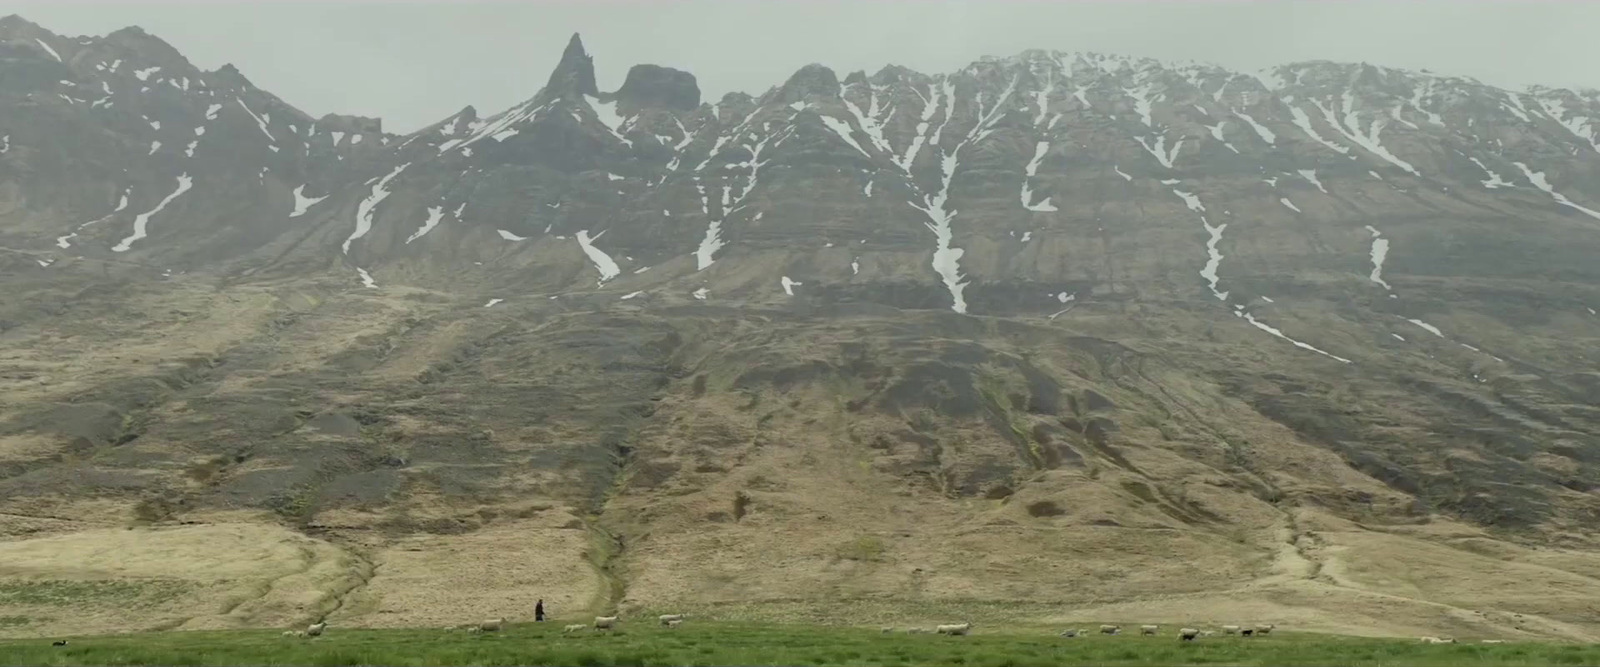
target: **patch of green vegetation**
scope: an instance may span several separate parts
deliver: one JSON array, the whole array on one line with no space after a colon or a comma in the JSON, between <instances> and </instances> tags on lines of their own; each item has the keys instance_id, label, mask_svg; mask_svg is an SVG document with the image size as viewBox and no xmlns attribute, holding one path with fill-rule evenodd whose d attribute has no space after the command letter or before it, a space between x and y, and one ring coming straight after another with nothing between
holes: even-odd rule
<instances>
[{"instance_id":1,"label":"patch of green vegetation","mask_svg":"<svg viewBox=\"0 0 1600 667\"><path fill-rule=\"evenodd\" d=\"M123 605L151 605L175 599L190 589L190 583L176 580L110 580L96 581L74 580L0 580L0 604L57 605L61 604L112 603Z\"/></svg>"},{"instance_id":2,"label":"patch of green vegetation","mask_svg":"<svg viewBox=\"0 0 1600 667\"><path fill-rule=\"evenodd\" d=\"M848 560L877 562L883 560L883 556L886 550L886 546L883 540L875 536L862 536L839 547L836 554L840 559Z\"/></svg>"},{"instance_id":3,"label":"patch of green vegetation","mask_svg":"<svg viewBox=\"0 0 1600 667\"><path fill-rule=\"evenodd\" d=\"M1334 664L1443 666L1447 665L1514 666L1561 664L1600 664L1600 646L1542 643L1426 645L1413 640L1342 637L1289 633L1261 638L1208 638L1188 644L1173 637L1099 636L1064 640L1045 630L986 633L980 623L973 636L955 637L879 633L878 629L807 625L764 625L691 620L679 629L661 628L638 616L613 633L560 634L564 620L511 626L499 633L468 635L431 629L350 630L332 627L325 636L314 640L283 638L278 631L176 632L73 638L68 646L52 647L48 639L0 641L0 663L54 665L200 664L209 665L530 665L837 665L866 666L939 664L984 667L1070 665L1321 665Z\"/></svg>"}]
</instances>

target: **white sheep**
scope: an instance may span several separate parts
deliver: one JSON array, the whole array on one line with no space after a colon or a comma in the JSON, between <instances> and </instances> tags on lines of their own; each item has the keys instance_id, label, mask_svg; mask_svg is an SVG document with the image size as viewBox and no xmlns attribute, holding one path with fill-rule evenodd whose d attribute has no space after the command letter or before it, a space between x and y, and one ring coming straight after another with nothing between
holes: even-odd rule
<instances>
[{"instance_id":1,"label":"white sheep","mask_svg":"<svg viewBox=\"0 0 1600 667\"><path fill-rule=\"evenodd\" d=\"M924 628L913 627L907 629L906 632L908 634L923 634L928 633L928 630Z\"/></svg>"},{"instance_id":2,"label":"white sheep","mask_svg":"<svg viewBox=\"0 0 1600 667\"><path fill-rule=\"evenodd\" d=\"M1275 628L1275 624L1257 624L1254 629L1256 635L1265 635L1270 633Z\"/></svg>"},{"instance_id":3,"label":"white sheep","mask_svg":"<svg viewBox=\"0 0 1600 667\"><path fill-rule=\"evenodd\" d=\"M619 616L601 617L596 616L594 622L594 628L597 630L608 630L613 629L619 620Z\"/></svg>"},{"instance_id":4,"label":"white sheep","mask_svg":"<svg viewBox=\"0 0 1600 667\"><path fill-rule=\"evenodd\" d=\"M475 625L467 627L466 634L480 634L484 631L480 626Z\"/></svg>"},{"instance_id":5,"label":"white sheep","mask_svg":"<svg viewBox=\"0 0 1600 667\"><path fill-rule=\"evenodd\" d=\"M1420 638L1423 643L1434 644L1452 644L1457 643L1455 639L1451 638L1442 638L1427 636L1425 636Z\"/></svg>"},{"instance_id":6,"label":"white sheep","mask_svg":"<svg viewBox=\"0 0 1600 667\"><path fill-rule=\"evenodd\" d=\"M955 636L958 635L965 635L969 634L972 624L968 622L961 624L956 624L940 625L936 626L936 634Z\"/></svg>"},{"instance_id":7,"label":"white sheep","mask_svg":"<svg viewBox=\"0 0 1600 667\"><path fill-rule=\"evenodd\" d=\"M500 631L503 627L506 621L504 617L489 619L483 621L478 624L479 631L490 632Z\"/></svg>"},{"instance_id":8,"label":"white sheep","mask_svg":"<svg viewBox=\"0 0 1600 667\"><path fill-rule=\"evenodd\" d=\"M668 625L670 621L680 621L685 618L685 614L664 614L659 616L659 622L664 626Z\"/></svg>"},{"instance_id":9,"label":"white sheep","mask_svg":"<svg viewBox=\"0 0 1600 667\"><path fill-rule=\"evenodd\" d=\"M1500 644L1504 643L1504 640L1498 639L1483 639L1480 643L1489 644Z\"/></svg>"},{"instance_id":10,"label":"white sheep","mask_svg":"<svg viewBox=\"0 0 1600 667\"><path fill-rule=\"evenodd\" d=\"M1209 630L1204 630L1200 632L1200 637L1211 637L1215 635L1217 631Z\"/></svg>"},{"instance_id":11,"label":"white sheep","mask_svg":"<svg viewBox=\"0 0 1600 667\"><path fill-rule=\"evenodd\" d=\"M1192 641L1201 634L1197 628L1180 628L1179 633L1181 641Z\"/></svg>"},{"instance_id":12,"label":"white sheep","mask_svg":"<svg viewBox=\"0 0 1600 667\"><path fill-rule=\"evenodd\" d=\"M673 619L666 622L666 627L671 628L677 628L682 625L683 619Z\"/></svg>"},{"instance_id":13,"label":"white sheep","mask_svg":"<svg viewBox=\"0 0 1600 667\"><path fill-rule=\"evenodd\" d=\"M1058 636L1069 638L1074 638L1079 636L1080 631L1076 629L1068 629L1061 632Z\"/></svg>"},{"instance_id":14,"label":"white sheep","mask_svg":"<svg viewBox=\"0 0 1600 667\"><path fill-rule=\"evenodd\" d=\"M453 626L448 626L442 629L444 632L448 633L457 632L460 628L459 626L451 625Z\"/></svg>"},{"instance_id":15,"label":"white sheep","mask_svg":"<svg viewBox=\"0 0 1600 667\"><path fill-rule=\"evenodd\" d=\"M316 637L322 635L326 627L326 622L317 623L309 625L305 631L306 636Z\"/></svg>"},{"instance_id":16,"label":"white sheep","mask_svg":"<svg viewBox=\"0 0 1600 667\"><path fill-rule=\"evenodd\" d=\"M881 628L880 629L880 634L891 634L895 631L893 627L886 626Z\"/></svg>"},{"instance_id":17,"label":"white sheep","mask_svg":"<svg viewBox=\"0 0 1600 667\"><path fill-rule=\"evenodd\" d=\"M1099 627L1100 634L1115 635L1120 633L1120 626L1116 625L1108 625L1104 624Z\"/></svg>"},{"instance_id":18,"label":"white sheep","mask_svg":"<svg viewBox=\"0 0 1600 667\"><path fill-rule=\"evenodd\" d=\"M584 624L570 624L563 627L562 633L565 634L581 631L586 629L589 627Z\"/></svg>"},{"instance_id":19,"label":"white sheep","mask_svg":"<svg viewBox=\"0 0 1600 667\"><path fill-rule=\"evenodd\" d=\"M1222 629L1225 634L1234 635L1239 634L1241 630L1241 627L1237 625L1222 625Z\"/></svg>"},{"instance_id":20,"label":"white sheep","mask_svg":"<svg viewBox=\"0 0 1600 667\"><path fill-rule=\"evenodd\" d=\"M291 630L287 630L280 633L285 637L291 637L295 636L296 631Z\"/></svg>"},{"instance_id":21,"label":"white sheep","mask_svg":"<svg viewBox=\"0 0 1600 667\"><path fill-rule=\"evenodd\" d=\"M1158 625L1140 625L1140 632L1141 636L1154 636L1158 634Z\"/></svg>"}]
</instances>

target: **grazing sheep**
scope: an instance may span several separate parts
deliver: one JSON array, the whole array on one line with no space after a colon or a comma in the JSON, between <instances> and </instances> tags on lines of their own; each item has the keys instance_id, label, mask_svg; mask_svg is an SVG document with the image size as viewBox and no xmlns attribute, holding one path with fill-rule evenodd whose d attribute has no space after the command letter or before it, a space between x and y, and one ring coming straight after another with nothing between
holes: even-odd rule
<instances>
[{"instance_id":1,"label":"grazing sheep","mask_svg":"<svg viewBox=\"0 0 1600 667\"><path fill-rule=\"evenodd\" d=\"M972 624L969 622L961 624L940 625L936 626L936 634L956 636L957 635L965 635L969 634Z\"/></svg>"},{"instance_id":2,"label":"grazing sheep","mask_svg":"<svg viewBox=\"0 0 1600 667\"><path fill-rule=\"evenodd\" d=\"M443 628L443 631L449 633L458 631L460 629L459 626L452 625L447 627Z\"/></svg>"},{"instance_id":3,"label":"grazing sheep","mask_svg":"<svg viewBox=\"0 0 1600 667\"><path fill-rule=\"evenodd\" d=\"M1140 632L1141 636L1154 636L1158 634L1158 625L1140 625Z\"/></svg>"},{"instance_id":4,"label":"grazing sheep","mask_svg":"<svg viewBox=\"0 0 1600 667\"><path fill-rule=\"evenodd\" d=\"M1217 631L1209 630L1204 630L1200 632L1200 637L1211 637L1215 635Z\"/></svg>"},{"instance_id":5,"label":"grazing sheep","mask_svg":"<svg viewBox=\"0 0 1600 667\"><path fill-rule=\"evenodd\" d=\"M929 632L924 628L920 628L915 627L909 628L906 631L907 634L923 634Z\"/></svg>"},{"instance_id":6,"label":"grazing sheep","mask_svg":"<svg viewBox=\"0 0 1600 667\"><path fill-rule=\"evenodd\" d=\"M1254 630L1247 628L1240 631L1240 635L1244 637L1252 637Z\"/></svg>"},{"instance_id":7,"label":"grazing sheep","mask_svg":"<svg viewBox=\"0 0 1600 667\"><path fill-rule=\"evenodd\" d=\"M670 620L666 623L666 627L671 628L677 628L682 625L683 619L674 619Z\"/></svg>"},{"instance_id":8,"label":"grazing sheep","mask_svg":"<svg viewBox=\"0 0 1600 667\"><path fill-rule=\"evenodd\" d=\"M1499 644L1504 643L1504 640L1498 639L1483 639L1480 643L1489 644Z\"/></svg>"},{"instance_id":9,"label":"grazing sheep","mask_svg":"<svg viewBox=\"0 0 1600 667\"><path fill-rule=\"evenodd\" d=\"M685 618L685 614L666 614L659 616L659 622L664 626L668 625L669 622L675 620L680 621Z\"/></svg>"},{"instance_id":10,"label":"grazing sheep","mask_svg":"<svg viewBox=\"0 0 1600 667\"><path fill-rule=\"evenodd\" d=\"M1241 630L1240 626L1236 625L1223 625L1222 629L1225 634L1239 634Z\"/></svg>"},{"instance_id":11,"label":"grazing sheep","mask_svg":"<svg viewBox=\"0 0 1600 667\"><path fill-rule=\"evenodd\" d=\"M562 633L565 634L581 631L586 629L589 627L584 624L570 624L563 627Z\"/></svg>"},{"instance_id":12,"label":"grazing sheep","mask_svg":"<svg viewBox=\"0 0 1600 667\"><path fill-rule=\"evenodd\" d=\"M597 630L613 630L619 619L618 615L610 617L595 617L594 623L593 627Z\"/></svg>"},{"instance_id":13,"label":"grazing sheep","mask_svg":"<svg viewBox=\"0 0 1600 667\"><path fill-rule=\"evenodd\" d=\"M880 629L881 634L892 634L895 628L886 626L881 628Z\"/></svg>"},{"instance_id":14,"label":"grazing sheep","mask_svg":"<svg viewBox=\"0 0 1600 667\"><path fill-rule=\"evenodd\" d=\"M326 622L322 622L320 623L312 624L308 626L305 632L307 636L315 637L322 635L326 627Z\"/></svg>"},{"instance_id":15,"label":"grazing sheep","mask_svg":"<svg viewBox=\"0 0 1600 667\"><path fill-rule=\"evenodd\" d=\"M491 632L500 631L504 626L506 619L503 617L492 619L488 619L481 622L478 625L479 630L485 632Z\"/></svg>"},{"instance_id":16,"label":"grazing sheep","mask_svg":"<svg viewBox=\"0 0 1600 667\"><path fill-rule=\"evenodd\" d=\"M1104 624L1099 627L1100 634L1115 635L1120 633L1120 626L1116 625L1104 625Z\"/></svg>"},{"instance_id":17,"label":"grazing sheep","mask_svg":"<svg viewBox=\"0 0 1600 667\"><path fill-rule=\"evenodd\" d=\"M1193 641L1196 637L1200 635L1200 630L1193 628L1180 628L1179 632L1181 641Z\"/></svg>"},{"instance_id":18,"label":"grazing sheep","mask_svg":"<svg viewBox=\"0 0 1600 667\"><path fill-rule=\"evenodd\" d=\"M1427 636L1419 638L1423 643L1434 644L1453 644L1457 643L1455 639L1451 638L1442 638Z\"/></svg>"},{"instance_id":19,"label":"grazing sheep","mask_svg":"<svg viewBox=\"0 0 1600 667\"><path fill-rule=\"evenodd\" d=\"M467 634L481 634L484 630L480 627L475 625L473 626L469 626L466 631Z\"/></svg>"},{"instance_id":20,"label":"grazing sheep","mask_svg":"<svg viewBox=\"0 0 1600 667\"><path fill-rule=\"evenodd\" d=\"M1061 632L1059 636L1069 638L1075 638L1079 636L1080 631L1076 629L1068 629Z\"/></svg>"},{"instance_id":21,"label":"grazing sheep","mask_svg":"<svg viewBox=\"0 0 1600 667\"><path fill-rule=\"evenodd\" d=\"M290 630L286 630L281 633L282 636L287 637L293 637L296 631Z\"/></svg>"},{"instance_id":22,"label":"grazing sheep","mask_svg":"<svg viewBox=\"0 0 1600 667\"><path fill-rule=\"evenodd\" d=\"M1275 628L1275 624L1257 624L1254 629L1257 635L1265 635L1270 633Z\"/></svg>"},{"instance_id":23,"label":"grazing sheep","mask_svg":"<svg viewBox=\"0 0 1600 667\"><path fill-rule=\"evenodd\" d=\"M52 646L57 647L62 647L68 645L68 640L57 640L52 643Z\"/></svg>"}]
</instances>

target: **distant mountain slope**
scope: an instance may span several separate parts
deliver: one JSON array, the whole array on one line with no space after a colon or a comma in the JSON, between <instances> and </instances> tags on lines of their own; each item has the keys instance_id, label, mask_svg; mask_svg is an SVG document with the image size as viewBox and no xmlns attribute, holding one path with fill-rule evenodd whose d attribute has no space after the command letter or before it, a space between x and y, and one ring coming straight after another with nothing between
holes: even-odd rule
<instances>
[{"instance_id":1,"label":"distant mountain slope","mask_svg":"<svg viewBox=\"0 0 1600 667\"><path fill-rule=\"evenodd\" d=\"M639 64L609 93L576 35L543 89L509 109L482 117L472 106L408 136L385 135L376 119L307 116L227 67L204 73L137 27L99 38L65 38L13 16L0 20L0 379L0 564L0 580L132 580L150 611L130 620L116 599L84 596L66 605L0 597L0 632L38 635L87 617L95 628L218 627L332 618L343 625L453 624L542 597L563 611L680 609L744 618L940 621L1254 622L1333 632L1594 638L1600 438L1600 92L1541 89L1508 92L1469 80L1358 64L1300 62L1257 75L1117 56L1030 51L931 76L895 66L844 75L811 64L765 93L704 101L692 74Z\"/></svg>"}]
</instances>

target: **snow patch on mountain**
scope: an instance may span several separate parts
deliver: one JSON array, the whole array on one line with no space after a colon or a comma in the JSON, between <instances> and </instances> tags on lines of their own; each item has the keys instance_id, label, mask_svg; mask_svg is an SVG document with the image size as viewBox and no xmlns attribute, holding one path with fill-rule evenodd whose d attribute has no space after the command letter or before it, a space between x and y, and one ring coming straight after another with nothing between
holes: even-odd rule
<instances>
[{"instance_id":1,"label":"snow patch on mountain","mask_svg":"<svg viewBox=\"0 0 1600 667\"><path fill-rule=\"evenodd\" d=\"M1313 104L1323 113L1325 121L1348 139L1377 156L1399 167L1415 176L1420 176L1419 172L1409 163L1399 158L1380 143L1380 135L1387 121L1382 118L1374 119L1364 130L1358 114L1354 110L1354 94L1347 93L1343 96L1343 118L1337 117L1332 108L1314 100Z\"/></svg>"},{"instance_id":2,"label":"snow patch on mountain","mask_svg":"<svg viewBox=\"0 0 1600 667\"><path fill-rule=\"evenodd\" d=\"M378 286L369 273L363 268L357 267L356 269L363 286L367 288L377 288Z\"/></svg>"},{"instance_id":3,"label":"snow patch on mountain","mask_svg":"<svg viewBox=\"0 0 1600 667\"><path fill-rule=\"evenodd\" d=\"M932 265L952 295L952 310L958 313L966 313L967 305L963 295L967 282L961 274L959 260L965 251L953 246L953 230L950 224L957 212L948 207L949 189L957 168L961 149L982 140L993 131L993 126L1006 110L1006 105L1015 89L1018 79L1014 76L992 108L985 112L982 93L978 97L979 120L958 145L941 160L941 178L939 190L925 196L922 205L912 202L907 203L926 214L929 220L923 224L935 233L936 245ZM952 90L946 81L947 93ZM942 124L936 135L944 128ZM936 138L933 145L939 145Z\"/></svg>"},{"instance_id":4,"label":"snow patch on mountain","mask_svg":"<svg viewBox=\"0 0 1600 667\"><path fill-rule=\"evenodd\" d=\"M294 206L293 210L289 216L291 218L298 217L306 213L313 206L326 199L328 195L320 197L308 197L304 195L304 191L307 186L302 184L293 191L294 201Z\"/></svg>"},{"instance_id":5,"label":"snow patch on mountain","mask_svg":"<svg viewBox=\"0 0 1600 667\"><path fill-rule=\"evenodd\" d=\"M1408 317L1407 321L1431 333L1436 336L1443 338L1444 336L1441 330L1434 326L1418 319L1409 319Z\"/></svg>"},{"instance_id":6,"label":"snow patch on mountain","mask_svg":"<svg viewBox=\"0 0 1600 667\"><path fill-rule=\"evenodd\" d=\"M1250 312L1239 312L1235 314L1243 318L1254 327L1291 343L1297 347L1311 351L1347 364L1352 363L1351 360L1340 357L1288 336L1278 329L1258 320Z\"/></svg>"},{"instance_id":7,"label":"snow patch on mountain","mask_svg":"<svg viewBox=\"0 0 1600 667\"><path fill-rule=\"evenodd\" d=\"M1226 223L1216 226L1211 225L1202 217L1202 223L1209 236L1206 244L1208 259L1200 274L1207 282L1210 290L1217 299L1226 302L1229 293L1217 290L1220 279L1218 273L1223 256L1217 246L1222 239L1223 233L1227 227Z\"/></svg>"},{"instance_id":8,"label":"snow patch on mountain","mask_svg":"<svg viewBox=\"0 0 1600 667\"><path fill-rule=\"evenodd\" d=\"M1389 250L1389 241L1381 236L1381 231L1370 225L1365 227L1373 236L1370 252L1370 257L1374 268L1369 275L1369 280L1380 285L1386 290L1392 290L1391 286L1382 278L1383 265Z\"/></svg>"},{"instance_id":9,"label":"snow patch on mountain","mask_svg":"<svg viewBox=\"0 0 1600 667\"><path fill-rule=\"evenodd\" d=\"M617 101L605 102L600 102L598 97L584 95L585 100L596 115L600 122L618 141L631 148L633 143L624 137L621 130L628 119L623 117L616 112Z\"/></svg>"},{"instance_id":10,"label":"snow patch on mountain","mask_svg":"<svg viewBox=\"0 0 1600 667\"><path fill-rule=\"evenodd\" d=\"M1596 219L1600 219L1600 211L1596 211L1575 203L1561 193L1555 191L1543 172L1535 172L1523 162L1513 162L1535 186L1549 194L1559 203L1577 210Z\"/></svg>"},{"instance_id":11,"label":"snow patch on mountain","mask_svg":"<svg viewBox=\"0 0 1600 667\"><path fill-rule=\"evenodd\" d=\"M147 227L151 218L162 211L174 200L191 189L193 185L193 179L185 173L177 177L177 186L175 190L164 198L151 210L136 216L134 223L134 230L133 234L125 238L112 248L112 252L125 252L130 249L132 244L147 237Z\"/></svg>"},{"instance_id":12,"label":"snow patch on mountain","mask_svg":"<svg viewBox=\"0 0 1600 667\"><path fill-rule=\"evenodd\" d=\"M596 247L593 243L605 234L604 230L591 238L586 230L579 230L577 234L577 240L583 252L591 261L600 274L598 285L602 285L606 282L620 275L620 269L616 262L607 254Z\"/></svg>"},{"instance_id":13,"label":"snow patch on mountain","mask_svg":"<svg viewBox=\"0 0 1600 667\"><path fill-rule=\"evenodd\" d=\"M1185 138L1181 138L1168 150L1166 146L1166 138L1164 134L1156 138L1153 145L1143 135L1135 138L1145 150L1152 155L1166 168L1172 169L1176 158L1185 142Z\"/></svg>"},{"instance_id":14,"label":"snow patch on mountain","mask_svg":"<svg viewBox=\"0 0 1600 667\"><path fill-rule=\"evenodd\" d=\"M59 62L64 62L61 56L48 44L41 39L37 38L35 40L38 45L42 47L45 51Z\"/></svg>"},{"instance_id":15,"label":"snow patch on mountain","mask_svg":"<svg viewBox=\"0 0 1600 667\"><path fill-rule=\"evenodd\" d=\"M1049 142L1041 141L1036 143L1034 155L1025 168L1025 177L1022 184L1020 196L1023 206L1030 211L1041 212L1054 212L1058 210L1048 197L1037 203L1032 203L1033 192L1029 182L1036 174L1043 158L1050 146Z\"/></svg>"},{"instance_id":16,"label":"snow patch on mountain","mask_svg":"<svg viewBox=\"0 0 1600 667\"><path fill-rule=\"evenodd\" d=\"M1319 179L1314 169L1300 169L1296 171L1300 176L1318 188L1323 193L1327 195L1328 191Z\"/></svg>"},{"instance_id":17,"label":"snow patch on mountain","mask_svg":"<svg viewBox=\"0 0 1600 667\"><path fill-rule=\"evenodd\" d=\"M713 220L709 224L704 237L695 253L697 264L697 271L707 269L714 261L714 254L726 245L720 237L721 222Z\"/></svg>"},{"instance_id":18,"label":"snow patch on mountain","mask_svg":"<svg viewBox=\"0 0 1600 667\"><path fill-rule=\"evenodd\" d=\"M373 185L371 193L359 203L357 212L356 229L342 244L342 252L348 256L351 243L365 236L371 228L376 207L391 194L387 188L389 183L408 167L411 163L403 163Z\"/></svg>"},{"instance_id":19,"label":"snow patch on mountain","mask_svg":"<svg viewBox=\"0 0 1600 667\"><path fill-rule=\"evenodd\" d=\"M413 241L425 235L436 227L443 218L443 206L434 206L427 209L427 217L421 227L406 239L405 243L409 244Z\"/></svg>"},{"instance_id":20,"label":"snow patch on mountain","mask_svg":"<svg viewBox=\"0 0 1600 667\"><path fill-rule=\"evenodd\" d=\"M1294 124L1315 141L1343 155L1348 155L1351 150L1347 147L1336 144L1320 135L1315 129L1308 114L1297 106L1291 105L1289 107Z\"/></svg>"},{"instance_id":21,"label":"snow patch on mountain","mask_svg":"<svg viewBox=\"0 0 1600 667\"><path fill-rule=\"evenodd\" d=\"M794 295L793 287L798 286L802 286L804 283L792 280L789 276L782 276L780 283L786 295L790 296Z\"/></svg>"}]
</instances>

